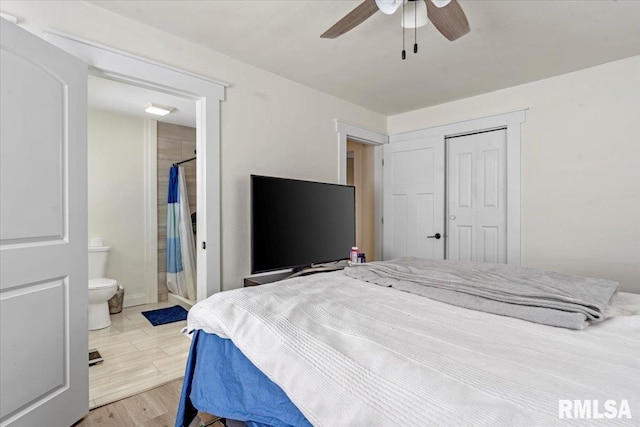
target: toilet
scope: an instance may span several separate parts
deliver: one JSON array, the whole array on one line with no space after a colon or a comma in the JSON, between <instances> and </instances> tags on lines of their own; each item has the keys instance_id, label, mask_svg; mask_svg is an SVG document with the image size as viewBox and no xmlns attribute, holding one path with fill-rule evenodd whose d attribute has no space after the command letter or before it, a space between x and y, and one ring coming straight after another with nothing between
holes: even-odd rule
<instances>
[{"instance_id":1,"label":"toilet","mask_svg":"<svg viewBox=\"0 0 640 427\"><path fill-rule=\"evenodd\" d=\"M108 300L116 294L117 290L117 281L105 277L107 269L109 253L111 248L103 245L102 239L98 238L91 238L89 243L88 252L88 300L89 304L88 309L88 329L91 330L103 329L111 325L110 312L109 314Z\"/></svg>"}]
</instances>

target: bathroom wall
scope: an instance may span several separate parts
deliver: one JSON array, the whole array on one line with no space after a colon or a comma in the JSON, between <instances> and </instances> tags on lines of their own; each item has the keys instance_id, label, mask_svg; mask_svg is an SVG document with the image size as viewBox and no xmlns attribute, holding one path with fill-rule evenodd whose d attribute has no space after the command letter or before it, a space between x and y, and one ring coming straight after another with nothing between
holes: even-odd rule
<instances>
[{"instance_id":1,"label":"bathroom wall","mask_svg":"<svg viewBox=\"0 0 640 427\"><path fill-rule=\"evenodd\" d=\"M172 164L195 156L194 152L196 148L196 129L184 126L157 122L157 180L158 186L157 190L158 200L158 301L166 301L168 297L168 291L166 283L166 239L167 201L169 170ZM190 161L179 166L184 167L190 211L196 213L196 161Z\"/></svg>"},{"instance_id":2,"label":"bathroom wall","mask_svg":"<svg viewBox=\"0 0 640 427\"><path fill-rule=\"evenodd\" d=\"M118 281L125 289L124 307L146 303L146 287L144 275L144 189L143 175L144 129L142 119L93 109L88 110L88 225L89 237L103 237L105 245L111 246L111 250L107 276Z\"/></svg>"}]
</instances>

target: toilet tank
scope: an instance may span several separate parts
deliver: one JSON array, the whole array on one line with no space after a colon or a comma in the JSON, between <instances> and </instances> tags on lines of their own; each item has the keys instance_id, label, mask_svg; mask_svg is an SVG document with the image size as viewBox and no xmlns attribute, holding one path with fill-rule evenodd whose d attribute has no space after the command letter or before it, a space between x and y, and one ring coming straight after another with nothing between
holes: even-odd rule
<instances>
[{"instance_id":1,"label":"toilet tank","mask_svg":"<svg viewBox=\"0 0 640 427\"><path fill-rule=\"evenodd\" d=\"M107 277L106 275L108 263L108 259L110 250L110 246L89 246L88 251L88 279L103 278Z\"/></svg>"}]
</instances>

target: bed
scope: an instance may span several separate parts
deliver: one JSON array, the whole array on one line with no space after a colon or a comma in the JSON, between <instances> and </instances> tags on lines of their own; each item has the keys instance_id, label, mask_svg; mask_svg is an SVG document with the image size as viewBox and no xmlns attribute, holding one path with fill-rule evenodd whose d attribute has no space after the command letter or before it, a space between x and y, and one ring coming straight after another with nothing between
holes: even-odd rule
<instances>
[{"instance_id":1,"label":"bed","mask_svg":"<svg viewBox=\"0 0 640 427\"><path fill-rule=\"evenodd\" d=\"M189 311L188 326L193 336L176 426L188 426L198 410L241 422L253 427L271 426L486 425L562 425L585 422L581 418L593 418L608 425L637 425L640 414L640 295L613 292L611 303L600 307L601 317L587 320L582 329L553 326L453 305L384 284L363 280L347 270L294 278L275 283L219 293L197 304Z\"/></svg>"}]
</instances>

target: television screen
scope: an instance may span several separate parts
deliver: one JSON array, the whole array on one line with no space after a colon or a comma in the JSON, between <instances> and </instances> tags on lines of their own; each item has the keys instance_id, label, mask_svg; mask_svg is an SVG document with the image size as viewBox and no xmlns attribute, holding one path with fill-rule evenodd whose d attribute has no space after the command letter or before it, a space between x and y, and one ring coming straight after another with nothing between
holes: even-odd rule
<instances>
[{"instance_id":1,"label":"television screen","mask_svg":"<svg viewBox=\"0 0 640 427\"><path fill-rule=\"evenodd\" d=\"M306 266L349 258L350 249L355 243L355 188L351 186L251 175L251 229L252 241L251 272L255 273Z\"/></svg>"}]
</instances>

